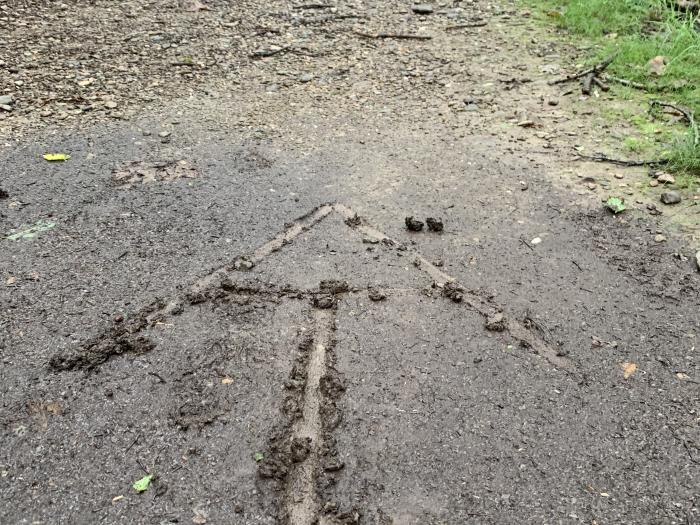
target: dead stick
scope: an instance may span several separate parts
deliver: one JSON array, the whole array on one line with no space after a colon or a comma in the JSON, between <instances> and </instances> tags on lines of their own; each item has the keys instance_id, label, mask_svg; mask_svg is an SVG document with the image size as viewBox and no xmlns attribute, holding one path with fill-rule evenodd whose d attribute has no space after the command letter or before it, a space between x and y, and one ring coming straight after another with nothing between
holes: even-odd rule
<instances>
[{"instance_id":1,"label":"dead stick","mask_svg":"<svg viewBox=\"0 0 700 525\"><path fill-rule=\"evenodd\" d=\"M581 78L593 74L594 77L601 73L613 62L617 55L616 53L611 55L599 63L592 67L570 75L555 80L549 81L549 85L553 85L567 82Z\"/></svg>"},{"instance_id":2,"label":"dead stick","mask_svg":"<svg viewBox=\"0 0 700 525\"><path fill-rule=\"evenodd\" d=\"M606 92L610 90L610 87L606 84L599 78L594 76L593 81L602 91Z\"/></svg>"},{"instance_id":3,"label":"dead stick","mask_svg":"<svg viewBox=\"0 0 700 525\"><path fill-rule=\"evenodd\" d=\"M577 160L588 160L596 162L605 162L623 166L635 167L636 166L653 166L667 164L668 160L664 159L652 160L646 160L636 161L620 159L616 159L605 156L607 155L600 154L592 156L583 155L579 154Z\"/></svg>"},{"instance_id":4,"label":"dead stick","mask_svg":"<svg viewBox=\"0 0 700 525\"><path fill-rule=\"evenodd\" d=\"M614 82L625 86L643 90L647 90L647 87L643 84L635 82L625 79L617 77L606 75L603 80Z\"/></svg>"},{"instance_id":5,"label":"dead stick","mask_svg":"<svg viewBox=\"0 0 700 525\"><path fill-rule=\"evenodd\" d=\"M694 115L692 111L674 104L658 100L654 100L650 103L651 105L650 110L657 106L672 109L682 114L688 122L693 134L693 145L697 147L700 142L700 135L698 129L697 123L695 122Z\"/></svg>"},{"instance_id":6,"label":"dead stick","mask_svg":"<svg viewBox=\"0 0 700 525\"><path fill-rule=\"evenodd\" d=\"M425 40L429 40L433 37L428 35L404 34L384 33L371 34L356 32L357 35L365 38L376 39L406 39Z\"/></svg>"},{"instance_id":7,"label":"dead stick","mask_svg":"<svg viewBox=\"0 0 700 525\"><path fill-rule=\"evenodd\" d=\"M448 26L444 29L447 31L468 28L482 27L487 25L488 23L485 21L479 21L477 22Z\"/></svg>"},{"instance_id":8,"label":"dead stick","mask_svg":"<svg viewBox=\"0 0 700 525\"><path fill-rule=\"evenodd\" d=\"M297 10L306 9L328 9L333 7L332 5L328 4L313 3L311 4L306 4L294 6L292 8Z\"/></svg>"}]
</instances>

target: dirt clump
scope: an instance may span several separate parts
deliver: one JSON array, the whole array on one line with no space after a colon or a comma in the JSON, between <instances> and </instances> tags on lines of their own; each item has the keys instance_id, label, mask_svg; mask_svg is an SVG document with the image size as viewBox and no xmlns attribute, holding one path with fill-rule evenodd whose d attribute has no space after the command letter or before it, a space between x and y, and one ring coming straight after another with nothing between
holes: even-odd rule
<instances>
[{"instance_id":1,"label":"dirt clump","mask_svg":"<svg viewBox=\"0 0 700 525\"><path fill-rule=\"evenodd\" d=\"M498 332L502 332L506 330L507 326L507 320L503 313L498 312L488 317L485 323L485 328L490 331Z\"/></svg>"},{"instance_id":2,"label":"dirt clump","mask_svg":"<svg viewBox=\"0 0 700 525\"><path fill-rule=\"evenodd\" d=\"M368 291L368 295L369 299L375 302L378 302L386 299L387 298L387 294L383 291L377 288L369 288Z\"/></svg>"},{"instance_id":3,"label":"dirt clump","mask_svg":"<svg viewBox=\"0 0 700 525\"><path fill-rule=\"evenodd\" d=\"M432 217L429 217L425 220L429 230L435 232L443 232L444 226L442 219L440 218L437 219Z\"/></svg>"},{"instance_id":4,"label":"dirt clump","mask_svg":"<svg viewBox=\"0 0 700 525\"><path fill-rule=\"evenodd\" d=\"M409 216L405 218L405 223L406 227L409 231L418 232L422 230L424 226L423 222L414 218L413 216Z\"/></svg>"},{"instance_id":5,"label":"dirt clump","mask_svg":"<svg viewBox=\"0 0 700 525\"><path fill-rule=\"evenodd\" d=\"M443 296L448 298L457 303L462 302L464 297L464 288L458 284L454 282L447 282L443 287Z\"/></svg>"},{"instance_id":6,"label":"dirt clump","mask_svg":"<svg viewBox=\"0 0 700 525\"><path fill-rule=\"evenodd\" d=\"M113 181L120 185L127 185L139 183L146 184L155 182L172 181L181 178L196 178L200 176L199 171L195 168L186 160L181 160L177 161L163 161L153 162L133 161L113 172Z\"/></svg>"},{"instance_id":7,"label":"dirt clump","mask_svg":"<svg viewBox=\"0 0 700 525\"><path fill-rule=\"evenodd\" d=\"M319 283L319 288L321 292L331 294L336 294L345 293L349 291L349 284L347 281L335 280L324 280Z\"/></svg>"},{"instance_id":8,"label":"dirt clump","mask_svg":"<svg viewBox=\"0 0 700 525\"><path fill-rule=\"evenodd\" d=\"M293 462L298 463L303 462L307 458L311 451L312 439L309 437L302 438L293 438L290 445L290 449L291 457Z\"/></svg>"}]
</instances>

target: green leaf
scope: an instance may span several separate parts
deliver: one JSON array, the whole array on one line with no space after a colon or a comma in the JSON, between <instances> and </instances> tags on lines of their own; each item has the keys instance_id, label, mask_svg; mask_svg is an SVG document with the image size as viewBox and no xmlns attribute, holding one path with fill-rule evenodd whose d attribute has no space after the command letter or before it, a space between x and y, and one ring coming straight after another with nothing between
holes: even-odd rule
<instances>
[{"instance_id":1,"label":"green leaf","mask_svg":"<svg viewBox=\"0 0 700 525\"><path fill-rule=\"evenodd\" d=\"M34 224L6 237L9 240L16 241L20 239L30 239L35 238L37 234L51 229L55 226L55 222L40 220Z\"/></svg>"},{"instance_id":2,"label":"green leaf","mask_svg":"<svg viewBox=\"0 0 700 525\"><path fill-rule=\"evenodd\" d=\"M136 492L141 493L147 490L153 478L153 474L149 474L133 483L132 487Z\"/></svg>"},{"instance_id":3,"label":"green leaf","mask_svg":"<svg viewBox=\"0 0 700 525\"><path fill-rule=\"evenodd\" d=\"M43 158L48 161L52 162L59 161L65 161L71 159L70 155L61 153L49 154L48 153L43 155Z\"/></svg>"},{"instance_id":4,"label":"green leaf","mask_svg":"<svg viewBox=\"0 0 700 525\"><path fill-rule=\"evenodd\" d=\"M606 207L610 210L615 214L617 214L625 210L627 208L624 204L624 200L620 198L616 197L610 197L606 202Z\"/></svg>"},{"instance_id":5,"label":"green leaf","mask_svg":"<svg viewBox=\"0 0 700 525\"><path fill-rule=\"evenodd\" d=\"M260 452L257 452L254 454L254 458L256 462L259 462L263 460L264 458L264 454Z\"/></svg>"}]
</instances>

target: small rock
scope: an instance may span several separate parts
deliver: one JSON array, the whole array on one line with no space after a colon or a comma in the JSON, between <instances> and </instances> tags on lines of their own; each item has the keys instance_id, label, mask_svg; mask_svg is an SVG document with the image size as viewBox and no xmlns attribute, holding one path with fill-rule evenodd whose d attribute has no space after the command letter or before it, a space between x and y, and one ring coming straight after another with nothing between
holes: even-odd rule
<instances>
[{"instance_id":1,"label":"small rock","mask_svg":"<svg viewBox=\"0 0 700 525\"><path fill-rule=\"evenodd\" d=\"M254 262L244 257L234 260L233 266L235 270L242 271L246 271L251 269L255 266Z\"/></svg>"},{"instance_id":2,"label":"small rock","mask_svg":"<svg viewBox=\"0 0 700 525\"><path fill-rule=\"evenodd\" d=\"M166 138L170 136L171 134L171 132L169 131L162 131L157 135L162 138Z\"/></svg>"},{"instance_id":3,"label":"small rock","mask_svg":"<svg viewBox=\"0 0 700 525\"><path fill-rule=\"evenodd\" d=\"M429 216L426 220L427 225L429 230L435 232L442 232L444 228L443 224L442 219L437 219L430 217Z\"/></svg>"},{"instance_id":4,"label":"small rock","mask_svg":"<svg viewBox=\"0 0 700 525\"><path fill-rule=\"evenodd\" d=\"M405 217L405 224L408 230L411 231L417 232L422 230L424 225L423 221L416 220L413 216Z\"/></svg>"},{"instance_id":5,"label":"small rock","mask_svg":"<svg viewBox=\"0 0 700 525\"><path fill-rule=\"evenodd\" d=\"M698 271L700 271L700 249L695 255L696 266L697 266Z\"/></svg>"},{"instance_id":6,"label":"small rock","mask_svg":"<svg viewBox=\"0 0 700 525\"><path fill-rule=\"evenodd\" d=\"M313 298L313 303L316 308L323 309L330 309L334 307L336 303L336 299L330 295L320 295Z\"/></svg>"},{"instance_id":7,"label":"small rock","mask_svg":"<svg viewBox=\"0 0 700 525\"><path fill-rule=\"evenodd\" d=\"M682 199L679 193L675 191L669 191L662 194L660 199L662 203L669 205L680 203Z\"/></svg>"},{"instance_id":8,"label":"small rock","mask_svg":"<svg viewBox=\"0 0 700 525\"><path fill-rule=\"evenodd\" d=\"M0 105L9 105L13 102L13 98L12 95L3 95L1 96L0 97Z\"/></svg>"},{"instance_id":9,"label":"small rock","mask_svg":"<svg viewBox=\"0 0 700 525\"><path fill-rule=\"evenodd\" d=\"M595 190L597 187L598 186L594 183L590 182L586 184L586 187L590 190Z\"/></svg>"},{"instance_id":10,"label":"small rock","mask_svg":"<svg viewBox=\"0 0 700 525\"><path fill-rule=\"evenodd\" d=\"M529 189L529 185L526 181L522 181L521 179L520 183L521 187L521 191L525 191Z\"/></svg>"},{"instance_id":11,"label":"small rock","mask_svg":"<svg viewBox=\"0 0 700 525\"><path fill-rule=\"evenodd\" d=\"M487 330L492 331L501 332L506 329L506 317L500 312L488 317L485 326Z\"/></svg>"},{"instance_id":12,"label":"small rock","mask_svg":"<svg viewBox=\"0 0 700 525\"><path fill-rule=\"evenodd\" d=\"M7 104L0 104L0 108L4 110L5 111L12 111L12 106L11 106Z\"/></svg>"},{"instance_id":13,"label":"small rock","mask_svg":"<svg viewBox=\"0 0 700 525\"><path fill-rule=\"evenodd\" d=\"M426 15L433 13L433 6L430 4L416 4L412 6L412 11L417 14Z\"/></svg>"},{"instance_id":14,"label":"small rock","mask_svg":"<svg viewBox=\"0 0 700 525\"><path fill-rule=\"evenodd\" d=\"M537 245L541 243L542 241L543 240L539 237L535 237L531 242L532 245Z\"/></svg>"},{"instance_id":15,"label":"small rock","mask_svg":"<svg viewBox=\"0 0 700 525\"><path fill-rule=\"evenodd\" d=\"M655 242L660 243L666 241L666 237L661 234L657 234L654 238Z\"/></svg>"},{"instance_id":16,"label":"small rock","mask_svg":"<svg viewBox=\"0 0 700 525\"><path fill-rule=\"evenodd\" d=\"M382 291L376 288L370 288L368 291L368 296L370 300L377 302L386 299L386 294Z\"/></svg>"},{"instance_id":17,"label":"small rock","mask_svg":"<svg viewBox=\"0 0 700 525\"><path fill-rule=\"evenodd\" d=\"M118 105L117 102L113 101L110 100L105 103L105 107L109 109L113 109L117 108Z\"/></svg>"},{"instance_id":18,"label":"small rock","mask_svg":"<svg viewBox=\"0 0 700 525\"><path fill-rule=\"evenodd\" d=\"M659 182L656 180L652 180L649 182L649 186L651 187L655 187L659 185Z\"/></svg>"},{"instance_id":19,"label":"small rock","mask_svg":"<svg viewBox=\"0 0 700 525\"><path fill-rule=\"evenodd\" d=\"M675 183L675 179L671 174L667 173L661 173L656 180L660 183L670 184L674 184Z\"/></svg>"},{"instance_id":20,"label":"small rock","mask_svg":"<svg viewBox=\"0 0 700 525\"><path fill-rule=\"evenodd\" d=\"M364 244L372 244L372 245L380 243L379 242L379 240L375 238L369 237L364 237L363 236L362 241Z\"/></svg>"},{"instance_id":21,"label":"small rock","mask_svg":"<svg viewBox=\"0 0 700 525\"><path fill-rule=\"evenodd\" d=\"M310 73L304 73L306 74L302 74L299 78L299 81L303 83L307 83L314 79L314 75Z\"/></svg>"},{"instance_id":22,"label":"small rock","mask_svg":"<svg viewBox=\"0 0 700 525\"><path fill-rule=\"evenodd\" d=\"M614 176L616 179L623 179L624 177L625 176L621 173L615 173Z\"/></svg>"}]
</instances>

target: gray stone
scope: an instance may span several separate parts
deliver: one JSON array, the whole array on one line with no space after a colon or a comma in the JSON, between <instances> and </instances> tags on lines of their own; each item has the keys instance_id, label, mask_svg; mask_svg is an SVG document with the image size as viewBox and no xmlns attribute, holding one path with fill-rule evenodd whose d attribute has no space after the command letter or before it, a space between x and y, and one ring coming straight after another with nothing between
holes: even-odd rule
<instances>
[{"instance_id":1,"label":"gray stone","mask_svg":"<svg viewBox=\"0 0 700 525\"><path fill-rule=\"evenodd\" d=\"M12 95L1 95L0 98L0 105L9 105L13 102L13 98Z\"/></svg>"},{"instance_id":2,"label":"gray stone","mask_svg":"<svg viewBox=\"0 0 700 525\"><path fill-rule=\"evenodd\" d=\"M660 199L662 203L669 205L680 203L682 199L679 193L675 191L668 191L661 194L661 198Z\"/></svg>"},{"instance_id":3,"label":"gray stone","mask_svg":"<svg viewBox=\"0 0 700 525\"><path fill-rule=\"evenodd\" d=\"M433 6L430 4L416 4L412 6L412 11L417 14L420 14L425 15L433 13Z\"/></svg>"},{"instance_id":4,"label":"gray stone","mask_svg":"<svg viewBox=\"0 0 700 525\"><path fill-rule=\"evenodd\" d=\"M698 271L700 271L700 249L695 255L695 260Z\"/></svg>"},{"instance_id":5,"label":"gray stone","mask_svg":"<svg viewBox=\"0 0 700 525\"><path fill-rule=\"evenodd\" d=\"M299 78L300 82L305 83L309 82L314 79L314 75L310 73L301 74Z\"/></svg>"}]
</instances>

